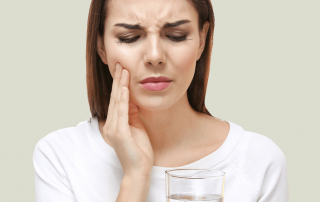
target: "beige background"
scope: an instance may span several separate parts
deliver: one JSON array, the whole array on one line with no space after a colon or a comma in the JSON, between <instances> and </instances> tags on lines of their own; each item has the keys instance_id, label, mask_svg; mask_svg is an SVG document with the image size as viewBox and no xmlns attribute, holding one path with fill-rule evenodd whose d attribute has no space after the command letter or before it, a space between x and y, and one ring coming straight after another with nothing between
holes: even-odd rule
<instances>
[{"instance_id":1,"label":"beige background","mask_svg":"<svg viewBox=\"0 0 320 202\"><path fill-rule=\"evenodd\" d=\"M288 164L290 195L290 202L315 201L318 197L320 164L319 159L320 149L319 145L320 137L319 123L320 111L320 78L320 38L320 0L295 0L241 1L237 0L223 1L213 1L216 24L211 68L206 103L209 110L216 117L234 122L247 130L259 133L269 137L282 149L286 156ZM86 93L85 72L85 55L86 25L90 1L62 0L49 1L37 0L21 1L0 1L0 58L1 122L0 133L0 201L27 202L34 201L34 182L32 158L34 147L38 140L54 130L74 126L90 117Z\"/></svg>"}]
</instances>

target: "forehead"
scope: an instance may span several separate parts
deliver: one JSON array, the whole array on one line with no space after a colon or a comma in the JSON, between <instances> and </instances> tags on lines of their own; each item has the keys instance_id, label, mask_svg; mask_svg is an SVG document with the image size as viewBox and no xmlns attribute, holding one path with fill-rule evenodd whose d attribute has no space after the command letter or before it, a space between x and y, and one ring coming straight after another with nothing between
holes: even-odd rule
<instances>
[{"instance_id":1,"label":"forehead","mask_svg":"<svg viewBox=\"0 0 320 202\"><path fill-rule=\"evenodd\" d=\"M161 27L164 23L184 19L188 19L193 23L197 22L197 12L189 0L109 0L108 11L107 25L108 27L112 26L117 23L140 24L145 27Z\"/></svg>"}]
</instances>

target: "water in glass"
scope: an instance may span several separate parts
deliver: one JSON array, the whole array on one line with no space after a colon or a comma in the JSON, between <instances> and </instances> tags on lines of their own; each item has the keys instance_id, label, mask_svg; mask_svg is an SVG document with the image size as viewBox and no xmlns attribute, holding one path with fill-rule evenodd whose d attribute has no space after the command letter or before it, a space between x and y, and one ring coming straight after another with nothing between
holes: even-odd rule
<instances>
[{"instance_id":1,"label":"water in glass","mask_svg":"<svg viewBox=\"0 0 320 202\"><path fill-rule=\"evenodd\" d=\"M198 195L192 194L187 194L183 193L185 194L173 194L168 197L167 198L167 202L176 202L187 201L204 202L222 202L222 200L221 195L209 194L200 194L202 195L196 194Z\"/></svg>"}]
</instances>

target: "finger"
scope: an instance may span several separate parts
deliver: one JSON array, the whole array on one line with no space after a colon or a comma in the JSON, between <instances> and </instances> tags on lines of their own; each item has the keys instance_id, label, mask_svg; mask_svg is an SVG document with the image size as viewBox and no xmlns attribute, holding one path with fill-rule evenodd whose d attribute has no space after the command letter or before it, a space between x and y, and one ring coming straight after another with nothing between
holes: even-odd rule
<instances>
[{"instance_id":1,"label":"finger","mask_svg":"<svg viewBox=\"0 0 320 202\"><path fill-rule=\"evenodd\" d=\"M118 66L118 63L116 65L115 72L113 80L112 89L110 98L110 102L108 108L107 122L114 121L114 118L112 117L114 113L114 106L117 105L117 94L119 86L120 79L121 75L121 71L122 69L121 65ZM117 65L118 67L117 69Z\"/></svg>"},{"instance_id":2,"label":"finger","mask_svg":"<svg viewBox=\"0 0 320 202\"><path fill-rule=\"evenodd\" d=\"M120 100L118 117L117 128L123 134L128 134L126 133L129 128L128 120L129 102L129 91L127 87L125 86L124 85L121 89L121 98Z\"/></svg>"},{"instance_id":3,"label":"finger","mask_svg":"<svg viewBox=\"0 0 320 202\"><path fill-rule=\"evenodd\" d=\"M129 90L130 77L130 73L127 69L123 68L123 71L124 69L126 73L125 76L124 82L123 84L122 82L123 86L126 86L128 89Z\"/></svg>"},{"instance_id":4,"label":"finger","mask_svg":"<svg viewBox=\"0 0 320 202\"><path fill-rule=\"evenodd\" d=\"M122 71L120 80L118 88L117 101L118 104L115 107L114 105L113 117L112 115L113 119L119 120L118 119L119 112L119 108L121 97L121 92L122 86L126 86L128 74L128 71L127 70L123 68ZM117 123L114 124L117 125Z\"/></svg>"},{"instance_id":5,"label":"finger","mask_svg":"<svg viewBox=\"0 0 320 202\"><path fill-rule=\"evenodd\" d=\"M121 97L121 89L122 87L125 83L126 78L127 74L127 72L122 66L122 70L119 83L118 86L116 101L114 102L115 104L113 107L113 111L112 116L115 121L114 123L112 120L112 124L115 126L117 125L118 115L119 106Z\"/></svg>"}]
</instances>

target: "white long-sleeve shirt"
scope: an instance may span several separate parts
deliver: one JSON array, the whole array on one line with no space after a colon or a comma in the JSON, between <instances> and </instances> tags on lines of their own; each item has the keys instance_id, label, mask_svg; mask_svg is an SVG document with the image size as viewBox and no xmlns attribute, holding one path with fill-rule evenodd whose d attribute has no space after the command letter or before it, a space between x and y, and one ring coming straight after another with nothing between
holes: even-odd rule
<instances>
[{"instance_id":1,"label":"white long-sleeve shirt","mask_svg":"<svg viewBox=\"0 0 320 202\"><path fill-rule=\"evenodd\" d=\"M81 122L76 126L57 130L48 134L37 142L33 155L36 202L114 202L118 196L123 175L123 169L114 149L105 142L99 130L97 117L93 117L85 121ZM165 183L165 170L181 168L190 168L223 170L226 174L224 202L288 202L288 180L286 159L280 148L268 137L253 132L245 131L241 126L229 121L230 127L229 134L221 147L212 153L193 163L179 167L165 167L153 166L150 187L146 202L166 202Z\"/></svg>"}]
</instances>

